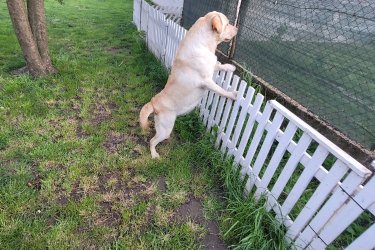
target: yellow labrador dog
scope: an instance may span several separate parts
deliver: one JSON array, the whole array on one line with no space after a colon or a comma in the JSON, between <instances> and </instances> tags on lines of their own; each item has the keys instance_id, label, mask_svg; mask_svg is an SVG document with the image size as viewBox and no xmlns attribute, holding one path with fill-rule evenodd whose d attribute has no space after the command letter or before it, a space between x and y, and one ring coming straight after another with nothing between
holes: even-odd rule
<instances>
[{"instance_id":1,"label":"yellow labrador dog","mask_svg":"<svg viewBox=\"0 0 375 250\"><path fill-rule=\"evenodd\" d=\"M224 14L217 12L210 12L203 17L199 18L187 33L185 37L181 42L174 59L171 72L166 85L162 91L152 98L150 102L144 105L140 113L140 125L144 130L148 129L148 118L150 114L154 112L154 116L156 133L150 142L150 149L152 158L160 157L155 148L158 143L168 138L173 130L176 117L189 113L200 103L206 89L211 90L225 97L235 100L238 92L229 92L223 89L215 83L212 79L214 71L222 70L227 71L235 71L235 66L228 64L220 64L215 55L215 51L218 44L224 41L229 42L237 33L237 28L229 24L229 20Z\"/></svg>"}]
</instances>

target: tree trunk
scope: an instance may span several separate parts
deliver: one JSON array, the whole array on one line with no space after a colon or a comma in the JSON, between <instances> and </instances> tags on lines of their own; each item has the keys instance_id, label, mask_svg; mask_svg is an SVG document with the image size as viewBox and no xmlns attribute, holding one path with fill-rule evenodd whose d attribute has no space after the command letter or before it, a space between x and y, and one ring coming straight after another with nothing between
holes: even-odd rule
<instances>
[{"instance_id":1,"label":"tree trunk","mask_svg":"<svg viewBox=\"0 0 375 250\"><path fill-rule=\"evenodd\" d=\"M7 4L9 12L13 25L16 35L21 47L24 56L30 73L34 76L41 76L46 74L47 72L46 68L40 55L36 41L34 38L27 16L23 0L7 0Z\"/></svg>"},{"instance_id":2,"label":"tree trunk","mask_svg":"<svg viewBox=\"0 0 375 250\"><path fill-rule=\"evenodd\" d=\"M31 28L31 30L36 41L40 56L44 64L47 73L56 73L57 71L53 66L49 55L48 46L48 41L46 23L44 3L44 0L27 0L28 17Z\"/></svg>"}]
</instances>

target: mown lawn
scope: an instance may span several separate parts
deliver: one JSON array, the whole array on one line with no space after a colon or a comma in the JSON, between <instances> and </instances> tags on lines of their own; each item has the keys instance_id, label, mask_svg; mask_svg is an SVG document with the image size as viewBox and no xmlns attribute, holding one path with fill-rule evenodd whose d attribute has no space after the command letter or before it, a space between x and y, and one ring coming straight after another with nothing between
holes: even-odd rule
<instances>
[{"instance_id":1,"label":"mown lawn","mask_svg":"<svg viewBox=\"0 0 375 250\"><path fill-rule=\"evenodd\" d=\"M54 65L58 68L59 74L39 79L33 79L26 75L12 76L9 72L24 65L24 60L12 29L5 2L0 3L0 232L0 249L63 249L67 248L174 249L196 249L203 248L223 249L225 245L245 249L286 249L283 239L283 229L276 225L272 216L250 199L243 199L243 187L232 170L231 164L223 161L219 153L213 149L212 137L206 135L196 113L178 119L172 138L158 146L162 159L152 161L148 148L148 142L152 135L143 135L138 125L138 115L140 108L166 83L167 73L158 61L148 52L141 35L132 24L132 0L66 0L62 6L56 1L46 1L51 53Z\"/></svg>"},{"instance_id":2,"label":"mown lawn","mask_svg":"<svg viewBox=\"0 0 375 250\"><path fill-rule=\"evenodd\" d=\"M142 38L131 22L132 18L132 1L108 0L66 1L63 6L54 1L46 1L51 53L55 65L60 71L58 75L35 80L27 76L10 76L9 71L25 64L12 29L5 2L0 3L0 165L0 249L87 248L115 247L137 249L193 249L209 244L224 245L220 238L217 223L212 219L217 217L219 201L213 193L215 185L208 167L200 168L202 162L197 162L196 138L200 138L197 116L193 115L178 121L177 132L170 140L159 147L163 159L152 161L148 149L148 142L151 136L142 135L138 125L138 114L141 107L165 84L167 74L157 61L148 53Z\"/></svg>"}]
</instances>

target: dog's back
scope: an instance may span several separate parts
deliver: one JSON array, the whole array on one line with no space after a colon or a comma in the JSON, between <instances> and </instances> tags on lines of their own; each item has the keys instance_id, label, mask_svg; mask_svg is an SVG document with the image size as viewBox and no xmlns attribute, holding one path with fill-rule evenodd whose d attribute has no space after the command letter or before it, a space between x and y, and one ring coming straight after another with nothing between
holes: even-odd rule
<instances>
[{"instance_id":1,"label":"dog's back","mask_svg":"<svg viewBox=\"0 0 375 250\"><path fill-rule=\"evenodd\" d=\"M150 100L142 109L140 113L140 121L142 129L148 127L147 117L153 112L155 113L155 123L156 135L150 140L150 148L153 159L159 156L155 148L158 143L169 137L174 125L176 117L190 112L198 105L206 89L208 88L217 92L222 95L234 99L236 93L231 93L218 87L212 80L213 73L217 63L215 52L217 45L224 39L222 34L233 37L238 30L232 26L236 32L225 34L224 27L228 26L228 20L223 14L216 12L212 12L201 18L200 17L187 33L185 37L181 42L174 59L170 76L164 89ZM233 69L233 66L222 69L224 70Z\"/></svg>"}]
</instances>

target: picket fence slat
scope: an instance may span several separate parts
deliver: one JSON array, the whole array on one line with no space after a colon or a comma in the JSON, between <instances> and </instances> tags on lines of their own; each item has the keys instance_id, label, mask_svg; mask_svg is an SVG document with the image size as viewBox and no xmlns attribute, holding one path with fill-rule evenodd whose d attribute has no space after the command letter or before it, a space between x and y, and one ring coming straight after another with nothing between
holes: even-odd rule
<instances>
[{"instance_id":1,"label":"picket fence slat","mask_svg":"<svg viewBox=\"0 0 375 250\"><path fill-rule=\"evenodd\" d=\"M221 152L224 153L226 152L227 146L230 142L229 139L233 129L241 103L244 99L244 92L246 88L246 82L242 81L241 80L240 86L238 92L237 99L234 103L228 125L227 124L227 129L225 130L225 134L223 137L221 148Z\"/></svg>"},{"instance_id":2,"label":"picket fence slat","mask_svg":"<svg viewBox=\"0 0 375 250\"><path fill-rule=\"evenodd\" d=\"M282 206L282 213L285 214L289 214L289 213L303 193L303 192L311 181L315 175L319 168L323 163L329 153L325 148L319 145L309 162L304 169L293 188L288 195Z\"/></svg>"},{"instance_id":3,"label":"picket fence slat","mask_svg":"<svg viewBox=\"0 0 375 250\"><path fill-rule=\"evenodd\" d=\"M222 119L219 126L217 139L215 143L216 148L218 148L220 147L220 143L224 140L225 134L225 129L227 126L228 119L232 108L234 108L233 105L234 104L233 100L229 99L227 99L225 108ZM231 91L232 91L236 90L240 79L236 74L233 78L232 84L230 90ZM238 96L240 95L239 93Z\"/></svg>"},{"instance_id":4,"label":"picket fence slat","mask_svg":"<svg viewBox=\"0 0 375 250\"><path fill-rule=\"evenodd\" d=\"M212 107L212 103L215 95L215 93L211 91L208 94L208 96L206 104L203 115L203 124L206 125L207 125L208 118L210 114L210 108ZM215 83L220 76L220 72L216 72L218 73L214 74L214 79Z\"/></svg>"},{"instance_id":5,"label":"picket fence slat","mask_svg":"<svg viewBox=\"0 0 375 250\"><path fill-rule=\"evenodd\" d=\"M276 113L275 117L272 123L267 123L263 131L267 131L267 135L264 139L264 141L260 147L260 151L258 152L258 156L257 156L253 167L251 173L252 176L259 176L260 171L268 154L268 153L272 146L274 139L275 136L280 126L283 121L283 117L278 113ZM249 178L246 185L247 192L250 192L253 188L254 185L258 186L261 184L256 185L256 181L253 181L253 178ZM256 141L257 144L259 142L256 139L257 134L255 132L255 135L253 141ZM251 164L246 162L246 159L244 164L246 165ZM261 126L262 122L263 121L260 121L259 126ZM250 147L249 151L252 148Z\"/></svg>"},{"instance_id":6,"label":"picket fence slat","mask_svg":"<svg viewBox=\"0 0 375 250\"><path fill-rule=\"evenodd\" d=\"M140 17L141 13L141 1L139 0L134 0L133 5L133 21L136 26L139 31L140 29L140 27L141 23L140 25L141 19Z\"/></svg>"},{"instance_id":7,"label":"picket fence slat","mask_svg":"<svg viewBox=\"0 0 375 250\"><path fill-rule=\"evenodd\" d=\"M348 169L339 159L334 164L329 172L327 176L320 184L304 207L303 209L295 220L292 226L288 230L287 234L290 239L295 239L298 233L305 227L308 222L323 203L324 201L338 184L342 177L347 173Z\"/></svg>"},{"instance_id":8,"label":"picket fence slat","mask_svg":"<svg viewBox=\"0 0 375 250\"><path fill-rule=\"evenodd\" d=\"M269 163L261 181L260 185L259 185L255 194L257 200L266 189L271 180L275 173L277 168L281 162L289 144L293 137L297 129L296 125L290 122L287 126L284 133L280 136L278 145Z\"/></svg>"},{"instance_id":9,"label":"picket fence slat","mask_svg":"<svg viewBox=\"0 0 375 250\"><path fill-rule=\"evenodd\" d=\"M149 5L143 0L141 2L141 30L146 32L147 30L149 11Z\"/></svg>"},{"instance_id":10,"label":"picket fence slat","mask_svg":"<svg viewBox=\"0 0 375 250\"><path fill-rule=\"evenodd\" d=\"M375 178L372 178L364 187L358 194L354 195L350 201L341 208L322 230L319 236L326 244L329 244L343 231L368 207L375 202L375 197L374 193L375 187ZM315 241L310 244L313 246Z\"/></svg>"},{"instance_id":11,"label":"picket fence slat","mask_svg":"<svg viewBox=\"0 0 375 250\"><path fill-rule=\"evenodd\" d=\"M200 108L199 113L200 113L199 115L202 120L203 120L203 116L205 111L205 107L206 105L209 92L208 90L205 90L204 95L199 106Z\"/></svg>"},{"instance_id":12,"label":"picket fence slat","mask_svg":"<svg viewBox=\"0 0 375 250\"><path fill-rule=\"evenodd\" d=\"M270 106L268 102L267 103L263 111L263 113L257 112L256 117L256 121L259 117L257 127L254 135L249 148L245 157L242 163L242 164L246 166L250 166L252 160L256 152L256 150L260 142L266 125L268 120L271 115L272 111L272 107Z\"/></svg>"},{"instance_id":13,"label":"picket fence slat","mask_svg":"<svg viewBox=\"0 0 375 250\"><path fill-rule=\"evenodd\" d=\"M312 139L311 138L307 133L304 133L300 139L295 149L292 153L280 175L277 180L271 191L271 192L276 199L279 197L282 191L290 178L297 167L300 160L303 154L307 149ZM268 210L269 209L275 204L270 203L266 205Z\"/></svg>"},{"instance_id":14,"label":"picket fence slat","mask_svg":"<svg viewBox=\"0 0 375 250\"><path fill-rule=\"evenodd\" d=\"M226 98L225 98L221 96L220 99L220 101L218 107L217 112L214 118L214 124L217 125L219 124L221 117L223 114L225 102ZM223 87L223 89L228 90L229 88L230 80L232 79L233 73L234 72L227 72L225 76Z\"/></svg>"},{"instance_id":15,"label":"picket fence slat","mask_svg":"<svg viewBox=\"0 0 375 250\"><path fill-rule=\"evenodd\" d=\"M166 45L165 46L166 40L167 27L166 24L166 19L164 15L162 13L158 12L158 24L160 27L160 29L157 29L158 33L158 59L161 60L164 58L165 53L165 49Z\"/></svg>"},{"instance_id":16,"label":"picket fence slat","mask_svg":"<svg viewBox=\"0 0 375 250\"><path fill-rule=\"evenodd\" d=\"M341 188L336 189L330 198L314 217L309 224L309 226L305 228L296 240L294 244L303 247L307 247L312 240L318 236L314 232L320 232L324 226L335 213L345 202L357 189L360 184L364 181L364 177L358 176L355 172L351 172L340 185Z\"/></svg>"},{"instance_id":17,"label":"picket fence slat","mask_svg":"<svg viewBox=\"0 0 375 250\"><path fill-rule=\"evenodd\" d=\"M199 105L200 112L200 116L203 120L202 116L203 118L203 113L204 113L209 92L208 90L205 90L204 94L201 101ZM215 81L219 72L218 71L214 71L213 78L212 76L213 81Z\"/></svg>"},{"instance_id":18,"label":"picket fence slat","mask_svg":"<svg viewBox=\"0 0 375 250\"><path fill-rule=\"evenodd\" d=\"M265 138L254 164L253 170L253 174L258 175L259 175L261 169L263 165L270 150L275 139L276 134L282 123L284 118L283 117L279 112L277 112L272 122L272 124L268 130Z\"/></svg>"},{"instance_id":19,"label":"picket fence slat","mask_svg":"<svg viewBox=\"0 0 375 250\"><path fill-rule=\"evenodd\" d=\"M171 66L172 50L172 41L171 36L173 31L172 30L172 24L171 20L167 20L166 22L167 28L166 48L166 52L164 62L168 70Z\"/></svg>"},{"instance_id":20,"label":"picket fence slat","mask_svg":"<svg viewBox=\"0 0 375 250\"><path fill-rule=\"evenodd\" d=\"M216 112L217 107L218 103L219 96L217 93L213 93L212 97L212 101L210 106L207 110L207 116L204 122L203 123L206 127L207 131L210 132L213 125L213 119ZM221 87L222 87L225 72L223 72L219 71L216 83ZM214 80L215 82L215 79Z\"/></svg>"},{"instance_id":21,"label":"picket fence slat","mask_svg":"<svg viewBox=\"0 0 375 250\"><path fill-rule=\"evenodd\" d=\"M154 26L155 26L155 18L154 20L155 14L156 9L155 11L153 8L148 8L148 16L146 29L147 29L146 35L147 43L149 47L151 52L155 55L155 43L154 38L156 30Z\"/></svg>"},{"instance_id":22,"label":"picket fence slat","mask_svg":"<svg viewBox=\"0 0 375 250\"><path fill-rule=\"evenodd\" d=\"M269 101L273 107L274 106L279 112L282 112L285 117L294 122L304 131L310 134L310 135L317 143L325 146L330 149L330 153L339 159L347 165L360 176L369 176L372 172L366 168L361 164L345 152L314 129L279 103L274 100Z\"/></svg>"},{"instance_id":23,"label":"picket fence slat","mask_svg":"<svg viewBox=\"0 0 375 250\"><path fill-rule=\"evenodd\" d=\"M228 154L228 156L233 154L235 149L242 130L245 119L248 114L248 109L250 108L251 104L255 91L253 88L248 88L247 90L245 99L241 103L241 109L232 137L230 140L230 142L227 146L229 149L227 156ZM243 81L246 85L247 83Z\"/></svg>"},{"instance_id":24,"label":"picket fence slat","mask_svg":"<svg viewBox=\"0 0 375 250\"><path fill-rule=\"evenodd\" d=\"M260 109L264 99L264 96L258 93L256 96L254 103L249 107L251 108L246 111L249 115L246 126L243 133L239 146L235 154L235 157L234 162L238 164L239 164L242 159L243 161L243 154L245 150L248 141L255 124L255 119Z\"/></svg>"},{"instance_id":25,"label":"picket fence slat","mask_svg":"<svg viewBox=\"0 0 375 250\"><path fill-rule=\"evenodd\" d=\"M206 90L199 106L199 115L208 132L217 131L212 128L218 126L215 145L228 159L233 157L233 166L240 167L241 179L248 176L244 190L245 194L253 196L258 202L263 194L266 199L266 208L276 214L275 218L287 228L286 241L300 249L324 249L330 244L352 223L367 210L375 216L375 177L369 180L370 171L275 100L264 103L264 96L259 93L254 97L255 90L239 77L231 72L215 72L213 79L218 85L229 91L238 90L237 100L233 101ZM144 0L134 0L133 11L133 21L137 29L145 32L145 38L149 49L170 71L178 48L187 31L175 22L180 20L179 9L168 8L167 6L152 6ZM349 245L346 249L371 249L375 247L375 225L373 225ZM313 181L311 197L306 200L303 208L292 216L291 212L300 207L300 199ZM334 158L335 162L331 168L324 167L328 156ZM312 146L316 147L315 151L310 155L309 151Z\"/></svg>"},{"instance_id":26,"label":"picket fence slat","mask_svg":"<svg viewBox=\"0 0 375 250\"><path fill-rule=\"evenodd\" d=\"M208 117L208 122L206 127L207 127L208 132L210 132L213 125L214 119L219 101L219 97L221 97L216 93L215 92L212 105L209 116ZM218 80L215 82L221 87L223 87L224 81L225 72L224 71L220 71L219 73Z\"/></svg>"}]
</instances>

